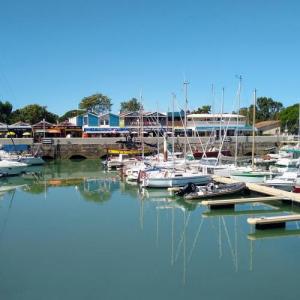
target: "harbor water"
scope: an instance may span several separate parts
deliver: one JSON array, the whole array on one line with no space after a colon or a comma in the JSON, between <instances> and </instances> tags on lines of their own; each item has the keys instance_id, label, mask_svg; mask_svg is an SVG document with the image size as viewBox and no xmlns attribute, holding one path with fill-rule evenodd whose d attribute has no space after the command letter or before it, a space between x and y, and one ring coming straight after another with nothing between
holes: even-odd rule
<instances>
[{"instance_id":1,"label":"harbor water","mask_svg":"<svg viewBox=\"0 0 300 300\"><path fill-rule=\"evenodd\" d=\"M247 218L254 216L268 216L300 211L295 207L288 206L257 204L242 205L233 210L226 209L211 211L195 202L185 202L179 198L173 198L165 190L142 190L121 180L117 173L104 171L99 160L53 162L31 170L37 174L0 179L0 300L101 299L298 299L300 295L298 284L300 265L300 230L297 222L288 224L286 229L258 231L247 224Z\"/></svg>"}]
</instances>

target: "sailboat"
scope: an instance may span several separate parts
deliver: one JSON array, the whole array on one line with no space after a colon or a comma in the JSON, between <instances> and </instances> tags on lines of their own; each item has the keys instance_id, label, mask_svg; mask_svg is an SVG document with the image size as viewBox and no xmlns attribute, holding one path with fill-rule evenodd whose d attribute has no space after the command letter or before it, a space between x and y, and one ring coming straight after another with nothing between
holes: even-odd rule
<instances>
[{"instance_id":1,"label":"sailboat","mask_svg":"<svg viewBox=\"0 0 300 300\"><path fill-rule=\"evenodd\" d=\"M240 181L258 183L262 183L265 179L267 177L272 177L273 173L269 171L265 171L259 170L254 167L255 142L255 127L256 99L256 88L254 91L254 97L253 114L252 135L252 166L250 167L246 167L245 169L241 168L239 169L235 169L233 168L230 175L231 178Z\"/></svg>"},{"instance_id":2,"label":"sailboat","mask_svg":"<svg viewBox=\"0 0 300 300\"><path fill-rule=\"evenodd\" d=\"M149 173L145 172L142 177L142 186L145 187L166 188L173 187L181 187L189 183L193 183L197 185L204 185L210 182L212 179L210 175L205 175L201 174L198 170L186 170L186 151L187 141L184 148L184 155L185 165L184 163L185 170L181 171L175 169L175 159L173 156L173 165L172 169L158 172ZM173 154L175 149L174 142L174 106L175 96L173 93L173 101L172 124L172 152ZM164 137L164 151L165 161L167 161L167 149L166 134ZM186 124L184 125L186 138L187 138L186 128ZM187 105L187 90L186 92L186 107ZM188 85L185 81L185 87Z\"/></svg>"}]
</instances>

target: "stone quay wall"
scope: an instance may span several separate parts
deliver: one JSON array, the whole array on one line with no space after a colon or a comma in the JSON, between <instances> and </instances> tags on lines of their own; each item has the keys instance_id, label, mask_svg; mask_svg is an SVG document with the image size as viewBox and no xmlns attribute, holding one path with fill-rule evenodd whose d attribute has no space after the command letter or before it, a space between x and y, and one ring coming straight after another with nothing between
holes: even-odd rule
<instances>
[{"instance_id":1,"label":"stone quay wall","mask_svg":"<svg viewBox=\"0 0 300 300\"><path fill-rule=\"evenodd\" d=\"M92 158L100 158L106 154L106 149L109 148L119 149L122 145L116 141L125 140L124 138L53 138L45 140L49 143L33 143L32 138L10 139L3 139L0 140L0 144L26 144L30 145L34 153L38 153L44 157L56 159L68 159L77 157ZM283 142L289 140L293 141L294 137L274 136L257 136L255 139L255 154L260 155L266 153L267 149L277 147ZM240 136L238 139L238 156L250 155L252 150L252 136ZM199 138L195 137L189 137L188 140L187 150L197 150L201 151L202 147ZM224 142L222 149L229 149L233 155L236 147L235 137L230 137L229 141ZM209 138L201 138L202 145L208 150L214 146L218 147L220 145L220 141L209 141ZM176 137L174 142L176 151L183 151L184 145L186 142L186 137ZM144 138L145 142L151 144L157 144L157 138ZM160 149L162 152L163 142L163 138L159 138ZM173 139L169 138L169 143L171 143Z\"/></svg>"}]
</instances>

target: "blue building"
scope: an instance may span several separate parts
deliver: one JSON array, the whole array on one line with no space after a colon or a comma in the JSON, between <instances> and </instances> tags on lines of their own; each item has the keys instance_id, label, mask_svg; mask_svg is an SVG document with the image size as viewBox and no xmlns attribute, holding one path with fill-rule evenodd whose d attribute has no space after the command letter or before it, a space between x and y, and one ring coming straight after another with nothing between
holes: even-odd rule
<instances>
[{"instance_id":1,"label":"blue building","mask_svg":"<svg viewBox=\"0 0 300 300\"><path fill-rule=\"evenodd\" d=\"M69 122L70 122L77 126L86 127L119 127L119 116L111 113L108 113L100 115L97 114L92 112L87 112L85 113L77 116L70 119L69 118Z\"/></svg>"},{"instance_id":2,"label":"blue building","mask_svg":"<svg viewBox=\"0 0 300 300\"><path fill-rule=\"evenodd\" d=\"M79 115L70 119L69 118L69 122L74 124L74 125L83 127L84 126L98 126L99 124L99 117L97 114L90 112L86 112L86 113Z\"/></svg>"},{"instance_id":3,"label":"blue building","mask_svg":"<svg viewBox=\"0 0 300 300\"><path fill-rule=\"evenodd\" d=\"M106 126L113 127L119 127L119 116L111 113L107 113L99 116L100 127Z\"/></svg>"}]
</instances>

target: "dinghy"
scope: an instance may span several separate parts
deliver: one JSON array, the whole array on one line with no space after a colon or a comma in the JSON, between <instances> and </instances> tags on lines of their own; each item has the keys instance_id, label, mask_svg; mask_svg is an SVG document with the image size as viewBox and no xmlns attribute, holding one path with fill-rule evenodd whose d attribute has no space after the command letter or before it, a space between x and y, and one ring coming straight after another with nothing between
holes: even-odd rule
<instances>
[{"instance_id":1,"label":"dinghy","mask_svg":"<svg viewBox=\"0 0 300 300\"><path fill-rule=\"evenodd\" d=\"M177 192L176 195L183 196L187 200L200 200L206 198L210 198L241 193L244 194L250 193L244 182L240 182L229 184L217 184L212 182L205 186L197 186L192 183L187 184L185 187Z\"/></svg>"}]
</instances>

